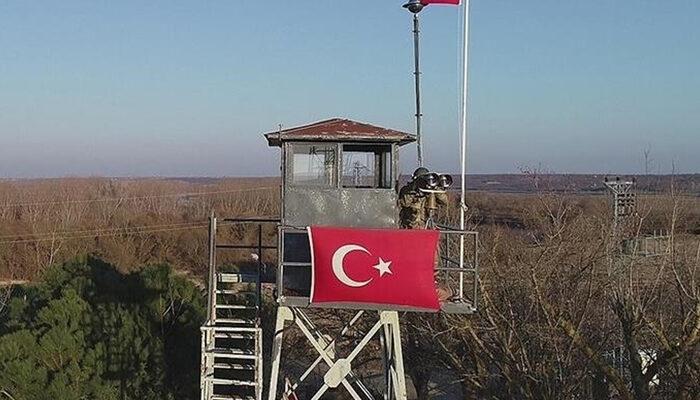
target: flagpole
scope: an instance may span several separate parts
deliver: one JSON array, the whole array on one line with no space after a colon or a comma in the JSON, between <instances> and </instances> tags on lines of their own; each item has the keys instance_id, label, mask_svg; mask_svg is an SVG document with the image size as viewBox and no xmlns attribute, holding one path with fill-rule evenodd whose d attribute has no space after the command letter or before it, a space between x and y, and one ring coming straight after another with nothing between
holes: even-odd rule
<instances>
[{"instance_id":1,"label":"flagpole","mask_svg":"<svg viewBox=\"0 0 700 400\"><path fill-rule=\"evenodd\" d=\"M466 198L466 185L467 161L468 157L467 152L468 124L468 67L469 33L469 0L462 0L463 24L461 58L461 65L462 69L461 74L461 82L462 86L461 90L460 113L460 152L461 174L460 213L460 230L466 230L466 213L467 209ZM460 268L464 268L464 252L465 254L464 236L462 235L460 241ZM464 290L463 273L460 273L460 298L463 298Z\"/></svg>"}]
</instances>

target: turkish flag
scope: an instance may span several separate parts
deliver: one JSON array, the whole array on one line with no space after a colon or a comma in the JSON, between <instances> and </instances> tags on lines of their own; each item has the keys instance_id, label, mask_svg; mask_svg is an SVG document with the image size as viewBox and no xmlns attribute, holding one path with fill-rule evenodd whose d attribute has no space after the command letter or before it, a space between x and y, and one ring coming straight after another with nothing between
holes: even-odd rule
<instances>
[{"instance_id":1,"label":"turkish flag","mask_svg":"<svg viewBox=\"0 0 700 400\"><path fill-rule=\"evenodd\" d=\"M435 285L434 276L435 259L438 247L439 232L435 230L362 229L313 226L308 228L312 259L312 280L310 300L312 304L340 304L355 303L368 305L382 309L412 309L436 311L440 308Z\"/></svg>"},{"instance_id":2,"label":"turkish flag","mask_svg":"<svg viewBox=\"0 0 700 400\"><path fill-rule=\"evenodd\" d=\"M425 5L436 4L443 4L458 5L460 4L460 0L421 0L421 4Z\"/></svg>"}]
</instances>

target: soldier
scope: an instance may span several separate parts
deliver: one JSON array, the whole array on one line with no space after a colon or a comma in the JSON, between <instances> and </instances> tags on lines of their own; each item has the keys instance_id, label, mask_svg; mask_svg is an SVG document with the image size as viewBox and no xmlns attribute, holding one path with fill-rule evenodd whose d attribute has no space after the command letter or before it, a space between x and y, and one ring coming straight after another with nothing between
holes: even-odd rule
<instances>
[{"instance_id":1,"label":"soldier","mask_svg":"<svg viewBox=\"0 0 700 400\"><path fill-rule=\"evenodd\" d=\"M428 169L421 167L415 170L410 181L399 190L400 222L401 228L408 229L428 229L427 223L430 211L429 207L435 208L439 206L445 206L448 202L448 197L446 193L442 191L424 192L420 190L421 177L429 173ZM437 269L435 275L435 279L439 301L443 302L453 297L455 293L448 287L444 287L439 283ZM429 196L433 196L434 201L430 201ZM436 259L436 269L440 261Z\"/></svg>"},{"instance_id":2,"label":"soldier","mask_svg":"<svg viewBox=\"0 0 700 400\"><path fill-rule=\"evenodd\" d=\"M429 196L434 196L435 204L432 206L441 206L447 204L448 200L447 194L443 192L437 192L427 193L420 190L421 177L429 173L428 169L421 167L415 170L410 181L399 190L400 224L401 228L410 229L425 229L429 215Z\"/></svg>"}]
</instances>

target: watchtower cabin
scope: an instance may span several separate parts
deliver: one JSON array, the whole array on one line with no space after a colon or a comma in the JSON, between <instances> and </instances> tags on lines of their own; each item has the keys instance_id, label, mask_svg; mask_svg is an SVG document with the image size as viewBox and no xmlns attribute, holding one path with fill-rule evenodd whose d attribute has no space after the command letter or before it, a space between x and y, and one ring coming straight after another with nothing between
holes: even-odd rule
<instances>
[{"instance_id":1,"label":"watchtower cabin","mask_svg":"<svg viewBox=\"0 0 700 400\"><path fill-rule=\"evenodd\" d=\"M374 229L399 229L399 149L417 139L412 134L345 119L335 118L293 128L281 129L264 134L269 146L280 148L281 178L281 205L279 218L222 218L212 215L210 227L209 318L202 328L202 400L247 399L261 400L264 392L268 399L294 398L296 388L309 384L311 372L323 365L323 382L311 398L320 398L327 390L342 387L355 399L372 399L371 391L352 372L352 359L376 336L380 336L385 379L384 399L406 399L398 312L394 309L349 303L329 307L353 310L346 324L338 327L341 335L362 318L374 318L374 325L348 356L340 357L331 338L338 334L325 335L313 321L309 311L318 306L310 303L312 259L308 227L315 226ZM476 310L477 234L435 223L434 228L440 230L439 255L435 268L435 280L451 294L440 300L442 312L470 313ZM274 297L277 307L275 325L269 367L269 379L263 386L262 327L259 316L263 270L274 270ZM302 375L291 377L280 371L280 361L284 358L283 333L292 327L297 328L309 341L309 350L319 356ZM225 251L249 251L258 269L252 273L224 272L218 254ZM219 243L218 224L224 223L253 231L254 243ZM264 237L263 230L275 229L276 238Z\"/></svg>"},{"instance_id":2,"label":"watchtower cabin","mask_svg":"<svg viewBox=\"0 0 700 400\"><path fill-rule=\"evenodd\" d=\"M269 145L281 148L281 161L283 178L282 191L282 224L291 226L330 225L357 227L397 227L397 195L399 147L415 141L415 137L407 133L343 119L331 119L312 124L265 134Z\"/></svg>"}]
</instances>

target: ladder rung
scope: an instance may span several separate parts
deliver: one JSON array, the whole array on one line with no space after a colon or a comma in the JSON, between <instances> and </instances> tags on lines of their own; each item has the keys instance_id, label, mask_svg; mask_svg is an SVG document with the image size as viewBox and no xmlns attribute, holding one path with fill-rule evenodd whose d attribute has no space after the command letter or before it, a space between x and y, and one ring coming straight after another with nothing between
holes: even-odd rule
<instances>
[{"instance_id":1,"label":"ladder rung","mask_svg":"<svg viewBox=\"0 0 700 400\"><path fill-rule=\"evenodd\" d=\"M231 295L257 295L257 292L253 291L242 291L226 289L219 289L215 292L218 294Z\"/></svg>"},{"instance_id":2,"label":"ladder rung","mask_svg":"<svg viewBox=\"0 0 700 400\"><path fill-rule=\"evenodd\" d=\"M235 327L229 326L212 326L214 327L209 326L209 328L213 328L213 329L215 333L220 332L256 332L261 328L255 327L245 327L239 326Z\"/></svg>"},{"instance_id":3,"label":"ladder rung","mask_svg":"<svg viewBox=\"0 0 700 400\"><path fill-rule=\"evenodd\" d=\"M250 332L215 332L214 335L215 338L226 339L256 339L256 335L254 333Z\"/></svg>"},{"instance_id":4,"label":"ladder rung","mask_svg":"<svg viewBox=\"0 0 700 400\"><path fill-rule=\"evenodd\" d=\"M231 318L216 318L215 323L228 324L235 324L254 325L256 320L252 319L232 318Z\"/></svg>"},{"instance_id":5,"label":"ladder rung","mask_svg":"<svg viewBox=\"0 0 700 400\"><path fill-rule=\"evenodd\" d=\"M206 377L205 380L209 381L216 385L223 385L246 386L256 386L256 383L252 381L247 381L231 379L220 378L210 377Z\"/></svg>"},{"instance_id":6,"label":"ladder rung","mask_svg":"<svg viewBox=\"0 0 700 400\"><path fill-rule=\"evenodd\" d=\"M252 396L248 396L226 395L215 395L211 397L210 396L210 400L254 400L256 399Z\"/></svg>"},{"instance_id":7,"label":"ladder rung","mask_svg":"<svg viewBox=\"0 0 700 400\"><path fill-rule=\"evenodd\" d=\"M255 310L258 308L255 306L244 305L234 304L216 304L215 308L218 309L226 309L247 310Z\"/></svg>"},{"instance_id":8,"label":"ladder rung","mask_svg":"<svg viewBox=\"0 0 700 400\"><path fill-rule=\"evenodd\" d=\"M217 276L218 281L222 283L256 283L258 280L258 276L254 274L229 273L228 273L218 273Z\"/></svg>"},{"instance_id":9,"label":"ladder rung","mask_svg":"<svg viewBox=\"0 0 700 400\"><path fill-rule=\"evenodd\" d=\"M221 363L215 363L214 366L215 369L220 369L241 370L254 370L255 366L252 364L229 363L225 363L219 362Z\"/></svg>"},{"instance_id":10,"label":"ladder rung","mask_svg":"<svg viewBox=\"0 0 700 400\"><path fill-rule=\"evenodd\" d=\"M255 360L256 358L254 351L249 350L231 349L215 348L212 352L215 358L227 358L247 360Z\"/></svg>"}]
</instances>

